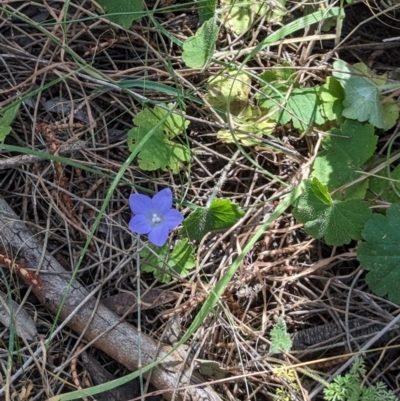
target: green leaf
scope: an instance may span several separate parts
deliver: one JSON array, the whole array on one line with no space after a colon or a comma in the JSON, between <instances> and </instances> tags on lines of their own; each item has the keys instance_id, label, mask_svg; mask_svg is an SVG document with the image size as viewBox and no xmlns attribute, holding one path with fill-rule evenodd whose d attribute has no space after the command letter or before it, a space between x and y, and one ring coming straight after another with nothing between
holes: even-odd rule
<instances>
[{"instance_id":1,"label":"green leaf","mask_svg":"<svg viewBox=\"0 0 400 401\"><path fill-rule=\"evenodd\" d=\"M214 380L221 380L225 378L230 372L229 369L223 368L218 362L209 360L197 359L197 357L195 361L199 364L199 371L202 375Z\"/></svg>"},{"instance_id":2,"label":"green leaf","mask_svg":"<svg viewBox=\"0 0 400 401\"><path fill-rule=\"evenodd\" d=\"M270 0L267 2L262 2L263 6L258 12L258 15L262 15L265 11L267 16L267 20L270 22L278 22L282 21L282 20L285 15L287 11L286 6L286 0Z\"/></svg>"},{"instance_id":3,"label":"green leaf","mask_svg":"<svg viewBox=\"0 0 400 401\"><path fill-rule=\"evenodd\" d=\"M157 129L153 134L146 142L138 154L138 164L141 169L148 171L153 171L159 169L166 171L169 165L174 165L174 161L170 159L172 158L171 149L166 141L163 133L161 129ZM145 127L135 127L128 131L128 147L131 153L135 150L136 146L146 135L149 130Z\"/></svg>"},{"instance_id":4,"label":"green leaf","mask_svg":"<svg viewBox=\"0 0 400 401\"><path fill-rule=\"evenodd\" d=\"M155 106L154 109L146 108L137 114L133 120L135 124L140 127L145 127L149 129L153 128L156 125L163 119L162 128L168 135L168 138L171 139L176 136L182 133L189 125L189 121L183 117L177 114L172 113L169 111L160 107Z\"/></svg>"},{"instance_id":5,"label":"green leaf","mask_svg":"<svg viewBox=\"0 0 400 401\"><path fill-rule=\"evenodd\" d=\"M378 138L374 133L374 127L369 124L364 125L355 120L346 120L339 129L333 129L330 135L325 136L322 142L324 150L319 153L313 165L314 170L311 177L317 177L320 182L328 187L328 191L331 192L344 185L360 177L360 173L355 172L375 153ZM351 186L340 192L335 192L334 199L364 198L368 185L368 179L355 185Z\"/></svg>"},{"instance_id":6,"label":"green leaf","mask_svg":"<svg viewBox=\"0 0 400 401\"><path fill-rule=\"evenodd\" d=\"M225 5L221 13L221 18L224 24L229 30L234 32L239 35L248 30L250 26L251 20L251 10L250 3L240 0L227 0Z\"/></svg>"},{"instance_id":7,"label":"green leaf","mask_svg":"<svg viewBox=\"0 0 400 401\"><path fill-rule=\"evenodd\" d=\"M207 21L199 28L194 36L187 39L182 46L183 51L182 55L182 59L189 68L206 68L214 53L218 36L219 29L214 20L214 18L212 18Z\"/></svg>"},{"instance_id":8,"label":"green leaf","mask_svg":"<svg viewBox=\"0 0 400 401\"><path fill-rule=\"evenodd\" d=\"M5 126L0 123L0 142L4 141L4 140L11 131L13 129L9 126Z\"/></svg>"},{"instance_id":9,"label":"green leaf","mask_svg":"<svg viewBox=\"0 0 400 401\"><path fill-rule=\"evenodd\" d=\"M251 78L243 71L240 72L224 70L220 74L209 79L207 85L207 92L205 96L206 100L213 106L224 111L228 111L234 115L238 115L245 110L249 102L248 98L251 90Z\"/></svg>"},{"instance_id":10,"label":"green leaf","mask_svg":"<svg viewBox=\"0 0 400 401\"><path fill-rule=\"evenodd\" d=\"M196 266L195 247L189 244L189 240L187 238L178 242L172 252L169 260L168 265L178 274L182 277L184 277Z\"/></svg>"},{"instance_id":11,"label":"green leaf","mask_svg":"<svg viewBox=\"0 0 400 401\"><path fill-rule=\"evenodd\" d=\"M170 168L174 174L179 173L185 163L190 161L190 152L188 147L172 139L183 132L187 127L189 122L182 117L171 113L156 106L154 109L146 108L137 114L133 121L137 126L128 131L128 147L131 152L135 150L137 145L146 135L149 131L159 124L162 119L164 119L162 124L156 129L148 140L144 144L138 154L138 164L141 169L148 171L153 171L159 169L166 171Z\"/></svg>"},{"instance_id":12,"label":"green leaf","mask_svg":"<svg viewBox=\"0 0 400 401\"><path fill-rule=\"evenodd\" d=\"M280 65L275 65L273 69L268 69L261 73L259 76L261 80L271 84L273 83L275 87L283 85L287 88L292 84L296 85L296 81L297 73L296 69L292 68L291 63L287 62L284 62Z\"/></svg>"},{"instance_id":13,"label":"green leaf","mask_svg":"<svg viewBox=\"0 0 400 401\"><path fill-rule=\"evenodd\" d=\"M162 126L163 130L169 139L173 138L185 131L189 125L189 121L185 119L181 116L177 114L171 112L167 110L156 106L154 109L145 108L141 112L137 114L133 121L137 126L141 127L145 127L149 129L157 125L160 121L164 119Z\"/></svg>"},{"instance_id":14,"label":"green leaf","mask_svg":"<svg viewBox=\"0 0 400 401\"><path fill-rule=\"evenodd\" d=\"M213 220L214 229L222 229L230 227L236 223L245 213L239 208L237 204L233 203L229 200L225 199L217 199L211 203L209 210L212 214L214 221Z\"/></svg>"},{"instance_id":15,"label":"green leaf","mask_svg":"<svg viewBox=\"0 0 400 401\"><path fill-rule=\"evenodd\" d=\"M228 228L235 224L244 214L244 213L237 205L226 199L219 199L212 202L209 208L198 208L184 221L183 226L190 240L199 240L208 233L214 230Z\"/></svg>"},{"instance_id":16,"label":"green leaf","mask_svg":"<svg viewBox=\"0 0 400 401\"><path fill-rule=\"evenodd\" d=\"M381 129L385 128L385 123L383 111L380 101L380 93L378 85L361 70L364 68L356 68L339 59L333 63L334 70L332 75L340 81L345 93L343 116L363 122L367 121L376 127Z\"/></svg>"},{"instance_id":17,"label":"green leaf","mask_svg":"<svg viewBox=\"0 0 400 401\"><path fill-rule=\"evenodd\" d=\"M361 358L357 357L349 372L343 376L336 376L331 384L330 382L324 391L326 401L375 401L379 400L384 401L398 401L398 399L394 393L388 390L386 385L382 382L378 382L374 385L366 386L363 380L366 374L365 363Z\"/></svg>"},{"instance_id":18,"label":"green leaf","mask_svg":"<svg viewBox=\"0 0 400 401\"><path fill-rule=\"evenodd\" d=\"M143 249L140 253L140 256L144 259L142 265L142 270L145 272L153 273L154 277L163 283L169 283L172 279L170 272L172 272L182 277L186 277L190 270L196 266L195 249L193 246L188 243L188 239L185 239L178 242L172 252L169 255L169 246L165 245L162 247L151 247L152 250L158 254L156 255L147 248Z\"/></svg>"},{"instance_id":19,"label":"green leaf","mask_svg":"<svg viewBox=\"0 0 400 401\"><path fill-rule=\"evenodd\" d=\"M326 186L325 186L317 179L313 179L313 192L316 197L324 204L327 205L331 205L332 203L332 199L328 191Z\"/></svg>"},{"instance_id":20,"label":"green leaf","mask_svg":"<svg viewBox=\"0 0 400 401\"><path fill-rule=\"evenodd\" d=\"M400 305L400 268L400 203L391 205L387 212L386 216L379 214L373 214L366 223L362 235L365 241L359 245L357 253L357 258L364 267L369 271L366 277L366 282L374 293L379 296L383 296L387 295L390 300Z\"/></svg>"},{"instance_id":21,"label":"green leaf","mask_svg":"<svg viewBox=\"0 0 400 401\"><path fill-rule=\"evenodd\" d=\"M289 334L288 335L285 321L281 318L279 318L276 324L271 331L270 335L271 337L271 341L270 354L274 354L280 352L286 352L290 350L292 346L292 341Z\"/></svg>"},{"instance_id":22,"label":"green leaf","mask_svg":"<svg viewBox=\"0 0 400 401\"><path fill-rule=\"evenodd\" d=\"M199 23L202 24L207 21L213 18L215 18L215 12L217 4L217 0L201 0L199 1L198 2L198 9L197 7L199 18Z\"/></svg>"},{"instance_id":23,"label":"green leaf","mask_svg":"<svg viewBox=\"0 0 400 401\"><path fill-rule=\"evenodd\" d=\"M397 194L400 194L400 164L390 173L390 179L389 181L387 169L384 169L379 172L379 176L371 176L369 179L369 185L366 200L370 200L370 201L378 199L385 202L392 203L400 203L400 196ZM378 165L386 159L380 158L373 164Z\"/></svg>"},{"instance_id":24,"label":"green leaf","mask_svg":"<svg viewBox=\"0 0 400 401\"><path fill-rule=\"evenodd\" d=\"M2 142L11 131L12 130L11 125L15 118L19 110L20 104L22 103L18 102L13 106L9 108L3 113L2 114L0 110L0 142Z\"/></svg>"},{"instance_id":25,"label":"green leaf","mask_svg":"<svg viewBox=\"0 0 400 401\"><path fill-rule=\"evenodd\" d=\"M109 20L121 26L126 29L129 29L134 21L140 22L142 18L142 13L144 10L144 4L143 0L98 0L98 2L104 9L106 13Z\"/></svg>"},{"instance_id":26,"label":"green leaf","mask_svg":"<svg viewBox=\"0 0 400 401\"><path fill-rule=\"evenodd\" d=\"M153 171L159 169L166 171L170 168L175 175L182 169L184 163L190 161L190 154L189 150L185 145L167 140L164 134L161 130L156 130L150 138L145 143L138 155L138 164L141 169L148 171ZM133 152L137 144L144 138L148 131L148 128L136 127L128 131L128 146L130 151Z\"/></svg>"},{"instance_id":27,"label":"green leaf","mask_svg":"<svg viewBox=\"0 0 400 401\"><path fill-rule=\"evenodd\" d=\"M384 118L385 122L385 126L384 130L386 131L395 126L396 123L399 117L400 107L399 102L394 99L389 99L387 102L382 105Z\"/></svg>"},{"instance_id":28,"label":"green leaf","mask_svg":"<svg viewBox=\"0 0 400 401\"><path fill-rule=\"evenodd\" d=\"M269 109L271 114L270 118L278 122L279 124L284 125L291 121L293 122L293 126L303 132L307 130L311 126L324 124L325 120L321 114L319 104L318 87L310 88L293 88L286 100L288 88L285 86L279 88L273 88L270 86L263 89L264 95L260 103L261 107Z\"/></svg>"},{"instance_id":29,"label":"green leaf","mask_svg":"<svg viewBox=\"0 0 400 401\"><path fill-rule=\"evenodd\" d=\"M265 118L266 112L249 104L236 118L232 113L231 118L234 123L233 125L235 129L231 129L221 130L217 132L217 138L225 143L234 143L238 142L245 146L257 145L261 143L261 138L272 134L276 126L275 122Z\"/></svg>"},{"instance_id":30,"label":"green leaf","mask_svg":"<svg viewBox=\"0 0 400 401\"><path fill-rule=\"evenodd\" d=\"M226 0L221 12L221 18L226 27L237 34L241 34L250 28L255 16L264 16L269 23L281 21L286 12L286 0L266 0L262 1L256 0Z\"/></svg>"},{"instance_id":31,"label":"green leaf","mask_svg":"<svg viewBox=\"0 0 400 401\"><path fill-rule=\"evenodd\" d=\"M329 195L317 178L310 180L305 180L304 185L304 192L298 199L293 210L293 214L298 221L304 223L304 228L307 233L315 238L324 238L328 245L338 246L349 243L352 239L356 240L361 239L361 232L367 219L371 214L369 207L369 203L356 199L350 199L342 202L329 200Z\"/></svg>"},{"instance_id":32,"label":"green leaf","mask_svg":"<svg viewBox=\"0 0 400 401\"><path fill-rule=\"evenodd\" d=\"M342 87L338 81L332 77L328 77L325 84L321 86L318 95L320 99L320 105L321 113L327 120L331 121L336 120L337 123L340 124L344 122L342 116L343 108L344 92Z\"/></svg>"}]
</instances>

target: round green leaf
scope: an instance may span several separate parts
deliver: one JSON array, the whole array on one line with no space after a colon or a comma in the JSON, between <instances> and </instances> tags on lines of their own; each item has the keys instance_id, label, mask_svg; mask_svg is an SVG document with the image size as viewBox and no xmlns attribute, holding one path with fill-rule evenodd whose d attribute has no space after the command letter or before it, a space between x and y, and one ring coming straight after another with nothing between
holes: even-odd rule
<instances>
[{"instance_id":1,"label":"round green leaf","mask_svg":"<svg viewBox=\"0 0 400 401\"><path fill-rule=\"evenodd\" d=\"M362 235L365 241L359 244L357 258L369 272L366 277L366 281L373 292L380 296L388 295L388 299L400 305L400 203L392 204L387 211L386 216L379 214L372 215L365 225Z\"/></svg>"}]
</instances>

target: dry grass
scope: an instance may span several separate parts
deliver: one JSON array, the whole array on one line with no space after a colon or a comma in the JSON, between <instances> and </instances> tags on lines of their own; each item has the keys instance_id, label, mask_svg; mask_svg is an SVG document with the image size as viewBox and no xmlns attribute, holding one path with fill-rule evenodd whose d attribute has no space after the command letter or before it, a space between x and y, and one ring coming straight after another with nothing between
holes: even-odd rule
<instances>
[{"instance_id":1,"label":"dry grass","mask_svg":"<svg viewBox=\"0 0 400 401\"><path fill-rule=\"evenodd\" d=\"M82 169L53 161L32 158L21 163L13 160L0 174L1 194L67 271L74 269L93 223L106 196L111 181L127 158L126 132L132 127L132 118L146 105L177 100L151 90L133 88L134 96L118 89L113 82L125 79L144 79L169 85L182 92L190 125L187 134L193 156L189 167L179 174L141 171L133 162L114 193L76 277L89 290L102 283L100 299L122 292L161 286L151 275L141 273L137 263L138 253L146 244L135 242L127 227L131 215L126 201L133 189L157 191L167 186L173 189L176 198L203 207L221 177L225 175L219 197L234 200L246 211L245 218L230 230L205 237L197 246L197 267L187 278L176 278L167 288L182 295L175 302L142 312L141 331L165 343L165 326L173 319L167 309L179 316L178 324L183 332L189 326L201 302L209 293L276 205L271 199L282 193L281 185L263 173L263 168L287 183L302 173L302 167L315 156L317 136L301 138L287 127L276 132L274 139L297 157L267 149L245 149L255 165L236 146L222 143L215 138L221 122L215 114L191 101L188 95L203 97L205 80L222 69L214 63L205 73L188 69L181 63L180 50L159 33L147 19L127 32L113 30L108 22L97 16L94 3L89 0L41 3L11 1L0 3L0 108L23 96L34 93L22 105L6 143L58 155L60 146L79 146L78 150L61 154L82 165ZM366 286L363 272L350 248L331 248L307 237L288 211L275 221L244 260L219 303L190 342L197 358L219 362L226 379L215 380L214 387L225 400L270 400L277 388L286 388L293 400L322 399L321 384L298 371L293 382L273 371L277 363L310 366L330 378L344 362L342 356L363 350L363 344L398 314L398 307L386 300L372 295ZM10 332L0 324L0 383L12 399L44 400L55 394L71 391L77 383L85 387L84 374L88 368L77 356L84 341L66 327L52 340L46 352L35 358L14 383L8 380L41 343L16 343L13 355L9 356ZM399 50L373 47L381 38L394 35L400 24L394 12L371 20L367 29L362 20L373 15L365 5L359 4L350 9L343 37L351 32L351 37L332 53L333 41L308 43L300 41L271 49L271 57L253 62L250 67L259 72L286 58L301 71L303 82L321 82L326 74L321 66L337 53L344 59L374 62L379 70L393 70L400 57ZM399 394L399 350L384 347L399 342L392 336L374 344L375 351L364 354L368 369L367 382L383 381ZM0 290L9 294L34 318L38 332L44 339L50 332L55 320L18 279L5 268L0 278ZM270 344L269 334L278 317L283 317L291 334L311 328L316 330L295 338L295 348L280 361L267 356ZM197 25L195 9L183 11L160 13L155 16L168 32L182 40L192 35ZM256 22L249 38L222 31L217 51L236 51L253 45L269 33L269 24L261 20ZM129 372L92 346L86 351L117 377ZM18 156L18 152L2 151L0 166L9 158ZM125 320L137 325L137 313L131 313ZM335 337L325 337L323 327L328 324ZM54 21L38 29L32 22ZM322 363L320 358L335 357ZM108 90L97 91L103 85ZM189 208L182 210L187 217ZM98 172L84 170L85 166Z\"/></svg>"}]
</instances>

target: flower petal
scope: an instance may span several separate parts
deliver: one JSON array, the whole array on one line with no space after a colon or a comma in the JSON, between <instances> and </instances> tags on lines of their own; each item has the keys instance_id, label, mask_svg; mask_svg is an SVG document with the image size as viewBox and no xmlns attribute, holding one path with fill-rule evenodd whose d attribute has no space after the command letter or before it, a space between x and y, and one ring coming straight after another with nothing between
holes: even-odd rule
<instances>
[{"instance_id":1,"label":"flower petal","mask_svg":"<svg viewBox=\"0 0 400 401\"><path fill-rule=\"evenodd\" d=\"M152 229L148 236L150 242L157 246L162 246L166 243L169 231L166 225L165 226L164 224L159 226Z\"/></svg>"},{"instance_id":2,"label":"flower petal","mask_svg":"<svg viewBox=\"0 0 400 401\"><path fill-rule=\"evenodd\" d=\"M145 216L141 214L137 214L139 215L136 215L130 220L129 227L133 232L140 234L148 234L152 229L152 228Z\"/></svg>"},{"instance_id":3,"label":"flower petal","mask_svg":"<svg viewBox=\"0 0 400 401\"><path fill-rule=\"evenodd\" d=\"M171 230L178 226L183 220L183 215L178 211L174 209L171 209L164 217L164 219L163 223L167 226L169 230Z\"/></svg>"},{"instance_id":4,"label":"flower petal","mask_svg":"<svg viewBox=\"0 0 400 401\"><path fill-rule=\"evenodd\" d=\"M165 188L153 196L152 200L152 204L153 208L160 212L160 213L165 214L171 209L172 205L172 193L171 189L167 188Z\"/></svg>"},{"instance_id":5,"label":"flower petal","mask_svg":"<svg viewBox=\"0 0 400 401\"><path fill-rule=\"evenodd\" d=\"M129 198L129 202L131 209L134 214L147 214L150 210L152 207L152 201L150 197L140 194L131 194Z\"/></svg>"}]
</instances>

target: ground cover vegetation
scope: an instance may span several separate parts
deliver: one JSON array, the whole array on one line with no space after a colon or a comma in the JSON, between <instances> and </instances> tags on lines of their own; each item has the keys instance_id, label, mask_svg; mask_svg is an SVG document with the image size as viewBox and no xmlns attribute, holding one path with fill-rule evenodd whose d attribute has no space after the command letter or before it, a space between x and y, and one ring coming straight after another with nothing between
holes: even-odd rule
<instances>
[{"instance_id":1,"label":"ground cover vegetation","mask_svg":"<svg viewBox=\"0 0 400 401\"><path fill-rule=\"evenodd\" d=\"M400 2L387 0L344 1L232 0L91 1L85 0L26 2L0 2L0 318L0 398L7 400L66 400L79 399L116 400L146 399L157 400L397 400L399 395L400 213L399 120Z\"/></svg>"}]
</instances>

